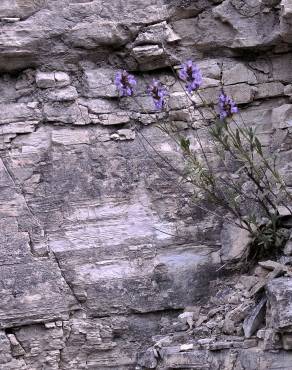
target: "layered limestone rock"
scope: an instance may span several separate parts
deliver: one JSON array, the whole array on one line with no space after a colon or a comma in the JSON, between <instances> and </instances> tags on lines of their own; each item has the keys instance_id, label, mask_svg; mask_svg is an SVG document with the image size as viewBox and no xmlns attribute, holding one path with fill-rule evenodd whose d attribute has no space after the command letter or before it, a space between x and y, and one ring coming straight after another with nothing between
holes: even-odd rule
<instances>
[{"instance_id":1,"label":"layered limestone rock","mask_svg":"<svg viewBox=\"0 0 292 370\"><path fill-rule=\"evenodd\" d=\"M236 232L225 224L222 232L222 220L190 203L190 190L179 182L179 174L183 167L182 155L176 143L155 126L155 122L166 122L190 136L194 148L200 149L194 130L201 135L205 149L211 150L201 114L197 112L172 73L170 65L176 66L185 59L195 59L202 71L204 78L200 94L194 94L193 99L206 119L211 121L213 117L207 105L217 102L222 83L239 105L242 118L251 125L256 125L263 142L279 150L279 167L288 185L292 187L291 158L292 86L291 1L242 1L236 0L164 1L116 0L111 2L72 0L2 0L0 6L0 274L0 370L79 369L135 370L148 369L271 369L291 367L291 317L290 277L288 269L262 278L244 277L245 287L234 287L234 278L226 279L219 267L240 252L242 246ZM136 99L119 98L114 82L115 73L121 68L131 70L137 77ZM153 77L161 79L170 91L165 112L158 112L144 90ZM254 320L244 322L249 327L243 332L243 321L253 313L258 319L268 303L271 325L254 328ZM257 300L249 295L253 282L266 291L267 300L258 308ZM227 305L230 314L219 305Z\"/></svg>"}]
</instances>

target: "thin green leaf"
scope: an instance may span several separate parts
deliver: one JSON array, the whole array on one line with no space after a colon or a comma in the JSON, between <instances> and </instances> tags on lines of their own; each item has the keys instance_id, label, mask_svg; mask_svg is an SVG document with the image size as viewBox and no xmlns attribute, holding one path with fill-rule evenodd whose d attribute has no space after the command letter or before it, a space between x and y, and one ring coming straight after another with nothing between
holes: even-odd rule
<instances>
[{"instance_id":1,"label":"thin green leaf","mask_svg":"<svg viewBox=\"0 0 292 370\"><path fill-rule=\"evenodd\" d=\"M262 149L262 145L256 136L254 141L255 143L255 145L257 150L260 155L263 155Z\"/></svg>"},{"instance_id":2,"label":"thin green leaf","mask_svg":"<svg viewBox=\"0 0 292 370\"><path fill-rule=\"evenodd\" d=\"M180 140L180 145L181 147L184 151L189 153L190 151L190 140L186 138L182 137Z\"/></svg>"}]
</instances>

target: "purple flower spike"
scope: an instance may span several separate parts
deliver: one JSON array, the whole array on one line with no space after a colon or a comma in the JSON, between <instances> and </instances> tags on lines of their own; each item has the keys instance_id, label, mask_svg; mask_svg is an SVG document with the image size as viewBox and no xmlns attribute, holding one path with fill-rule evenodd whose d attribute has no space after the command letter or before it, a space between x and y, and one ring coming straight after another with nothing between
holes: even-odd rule
<instances>
[{"instance_id":1,"label":"purple flower spike","mask_svg":"<svg viewBox=\"0 0 292 370\"><path fill-rule=\"evenodd\" d=\"M165 98L168 94L166 88L160 81L153 79L152 84L148 86L148 88L147 90L149 95L152 96L155 106L158 110L162 110L164 106L165 100Z\"/></svg>"},{"instance_id":2,"label":"purple flower spike","mask_svg":"<svg viewBox=\"0 0 292 370\"><path fill-rule=\"evenodd\" d=\"M202 82L202 76L200 71L197 65L190 60L184 63L180 66L179 77L181 79L186 82L186 88L189 93L190 93L196 90L201 86Z\"/></svg>"},{"instance_id":3,"label":"purple flower spike","mask_svg":"<svg viewBox=\"0 0 292 370\"><path fill-rule=\"evenodd\" d=\"M226 95L222 92L219 97L219 103L220 115L220 119L224 119L231 116L235 113L238 113L238 108L235 103L230 97Z\"/></svg>"},{"instance_id":4,"label":"purple flower spike","mask_svg":"<svg viewBox=\"0 0 292 370\"><path fill-rule=\"evenodd\" d=\"M115 84L121 96L132 96L133 94L133 88L137 83L134 76L128 73L128 72L124 70L118 72L115 77Z\"/></svg>"}]
</instances>

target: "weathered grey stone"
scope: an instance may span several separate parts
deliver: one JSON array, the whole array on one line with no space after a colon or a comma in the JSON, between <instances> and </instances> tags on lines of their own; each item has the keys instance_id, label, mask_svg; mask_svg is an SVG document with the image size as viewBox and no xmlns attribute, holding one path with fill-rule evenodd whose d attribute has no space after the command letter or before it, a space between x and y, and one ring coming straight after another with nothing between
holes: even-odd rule
<instances>
[{"instance_id":1,"label":"weathered grey stone","mask_svg":"<svg viewBox=\"0 0 292 370\"><path fill-rule=\"evenodd\" d=\"M289 96L290 98L292 95L292 85L289 85L285 86L284 90L284 94Z\"/></svg>"},{"instance_id":2,"label":"weathered grey stone","mask_svg":"<svg viewBox=\"0 0 292 370\"><path fill-rule=\"evenodd\" d=\"M180 347L180 351L189 351L194 349L194 344L192 343L188 344L182 344Z\"/></svg>"},{"instance_id":3,"label":"weathered grey stone","mask_svg":"<svg viewBox=\"0 0 292 370\"><path fill-rule=\"evenodd\" d=\"M26 121L38 121L41 119L40 110L34 108L30 108L28 104L22 103L12 103L10 104L0 104L0 124L8 124L16 122L21 122L26 123Z\"/></svg>"},{"instance_id":4,"label":"weathered grey stone","mask_svg":"<svg viewBox=\"0 0 292 370\"><path fill-rule=\"evenodd\" d=\"M291 2L288 0L284 0L282 1L281 2L281 30L282 36L284 41L292 43L292 34L291 30L292 20L292 11Z\"/></svg>"},{"instance_id":5,"label":"weathered grey stone","mask_svg":"<svg viewBox=\"0 0 292 370\"><path fill-rule=\"evenodd\" d=\"M133 58L137 61L141 69L146 70L152 70L158 68L160 68L167 65L168 63L164 55L164 50L158 45L145 45L141 46L137 46L132 49L132 54Z\"/></svg>"},{"instance_id":6,"label":"weathered grey stone","mask_svg":"<svg viewBox=\"0 0 292 370\"><path fill-rule=\"evenodd\" d=\"M55 82L56 87L62 87L66 86L70 84L70 77L67 73L60 71L56 72L54 72L54 76Z\"/></svg>"},{"instance_id":7,"label":"weathered grey stone","mask_svg":"<svg viewBox=\"0 0 292 370\"><path fill-rule=\"evenodd\" d=\"M137 38L135 40L135 45L144 44L157 44L161 42L163 40L169 43L175 42L180 40L181 38L177 35L175 33L168 24L164 21L165 22L158 23L144 28L142 32L138 34Z\"/></svg>"},{"instance_id":8,"label":"weathered grey stone","mask_svg":"<svg viewBox=\"0 0 292 370\"><path fill-rule=\"evenodd\" d=\"M126 44L131 38L131 31L119 23L114 21L103 20L101 21L97 21L81 23L77 24L72 28L67 36L70 41L74 47L90 49L105 45L110 46L121 46Z\"/></svg>"},{"instance_id":9,"label":"weathered grey stone","mask_svg":"<svg viewBox=\"0 0 292 370\"><path fill-rule=\"evenodd\" d=\"M36 74L36 83L38 87L43 88L47 88L54 87L55 85L55 74L52 72L42 72L38 71Z\"/></svg>"},{"instance_id":10,"label":"weathered grey stone","mask_svg":"<svg viewBox=\"0 0 292 370\"><path fill-rule=\"evenodd\" d=\"M8 335L6 335L5 331L0 331L0 338L1 348L0 352L1 366L5 369L7 370L12 369L16 369L27 370L26 362L22 359L18 359L13 357L13 348L11 348L11 344L8 338Z\"/></svg>"},{"instance_id":11,"label":"weathered grey stone","mask_svg":"<svg viewBox=\"0 0 292 370\"><path fill-rule=\"evenodd\" d=\"M197 343L203 346L204 345L208 345L214 341L214 338L202 338L204 339L200 339L196 342L199 342Z\"/></svg>"},{"instance_id":12,"label":"weathered grey stone","mask_svg":"<svg viewBox=\"0 0 292 370\"><path fill-rule=\"evenodd\" d=\"M52 131L52 142L58 144L64 145L64 146L68 145L85 144L90 144L90 135L88 131L85 131L81 129L77 128L68 132L68 130L64 128L59 128L61 129L56 129Z\"/></svg>"},{"instance_id":13,"label":"weathered grey stone","mask_svg":"<svg viewBox=\"0 0 292 370\"><path fill-rule=\"evenodd\" d=\"M221 341L223 342L218 342L210 343L209 348L212 351L216 351L224 349L228 349L233 347L233 343L232 342L228 342L228 341L225 342Z\"/></svg>"},{"instance_id":14,"label":"weathered grey stone","mask_svg":"<svg viewBox=\"0 0 292 370\"><path fill-rule=\"evenodd\" d=\"M39 123L39 121L28 121L24 122L15 122L8 125L0 126L0 135L15 134L14 136L15 138L16 134L29 133L34 132L36 128Z\"/></svg>"},{"instance_id":15,"label":"weathered grey stone","mask_svg":"<svg viewBox=\"0 0 292 370\"><path fill-rule=\"evenodd\" d=\"M76 103L68 105L61 105L57 103L53 104L46 103L43 110L44 116L45 121L49 122L53 122L67 124L85 125L90 123L90 119L89 117L87 108Z\"/></svg>"},{"instance_id":16,"label":"weathered grey stone","mask_svg":"<svg viewBox=\"0 0 292 370\"><path fill-rule=\"evenodd\" d=\"M279 96L284 95L284 86L282 83L278 82L271 82L267 83L264 83L256 86L257 88L255 98L261 99L263 98L267 98L275 96Z\"/></svg>"},{"instance_id":17,"label":"weathered grey stone","mask_svg":"<svg viewBox=\"0 0 292 370\"><path fill-rule=\"evenodd\" d=\"M252 288L249 292L249 297L252 297L256 295L257 293L262 292L266 285L272 280L276 278L284 275L284 272L282 264L279 268L279 266L274 268L274 270L270 272L265 276L261 277L259 280Z\"/></svg>"},{"instance_id":18,"label":"weathered grey stone","mask_svg":"<svg viewBox=\"0 0 292 370\"><path fill-rule=\"evenodd\" d=\"M245 319L243 324L243 328L245 336L245 337L250 338L259 328L263 323L265 318L265 312L267 299L265 297L261 299L261 300L251 312Z\"/></svg>"},{"instance_id":19,"label":"weathered grey stone","mask_svg":"<svg viewBox=\"0 0 292 370\"><path fill-rule=\"evenodd\" d=\"M114 134L110 136L116 135L118 136L118 140L134 140L136 136L134 131L130 129L120 129Z\"/></svg>"},{"instance_id":20,"label":"weathered grey stone","mask_svg":"<svg viewBox=\"0 0 292 370\"><path fill-rule=\"evenodd\" d=\"M25 351L21 345L18 341L15 335L13 334L8 334L7 336L10 342L12 351L11 351L13 356L16 357L17 357L25 355Z\"/></svg>"},{"instance_id":21,"label":"weathered grey stone","mask_svg":"<svg viewBox=\"0 0 292 370\"><path fill-rule=\"evenodd\" d=\"M2 300L3 304L0 310L0 325L2 328L34 323L52 319L64 319L68 318L68 309L78 309L78 303L63 278L58 268L57 264L50 262L32 262L22 264L1 267L1 273L6 282L6 286L2 293Z\"/></svg>"},{"instance_id":22,"label":"weathered grey stone","mask_svg":"<svg viewBox=\"0 0 292 370\"><path fill-rule=\"evenodd\" d=\"M205 60L199 60L197 63L198 66L202 73L203 79L204 81L204 77L211 79L220 80L221 72L221 64L220 60L216 59L209 59L209 58Z\"/></svg>"},{"instance_id":23,"label":"weathered grey stone","mask_svg":"<svg viewBox=\"0 0 292 370\"><path fill-rule=\"evenodd\" d=\"M265 328L267 329L260 329L257 333L257 337L264 341L260 343L259 344L260 348L261 348L266 351L273 350L281 349L282 347L281 337L279 333L278 334L277 329Z\"/></svg>"},{"instance_id":24,"label":"weathered grey stone","mask_svg":"<svg viewBox=\"0 0 292 370\"><path fill-rule=\"evenodd\" d=\"M247 301L242 303L237 307L227 313L224 322L223 331L227 334L234 334L239 328L240 330L239 324L243 321L250 311L252 307L252 302L247 300Z\"/></svg>"},{"instance_id":25,"label":"weathered grey stone","mask_svg":"<svg viewBox=\"0 0 292 370\"><path fill-rule=\"evenodd\" d=\"M221 253L221 257L224 262L232 260L237 260L241 258L243 254L247 249L248 245L251 241L249 232L244 229L239 228L238 226L229 224L225 224L222 230L221 235L221 242L222 246Z\"/></svg>"},{"instance_id":26,"label":"weathered grey stone","mask_svg":"<svg viewBox=\"0 0 292 370\"><path fill-rule=\"evenodd\" d=\"M191 107L192 105L192 101L190 97L191 96L188 96L186 92L181 92L183 93L178 92L177 93L171 94L168 103L168 105L171 110L179 110L183 109L187 107Z\"/></svg>"},{"instance_id":27,"label":"weathered grey stone","mask_svg":"<svg viewBox=\"0 0 292 370\"><path fill-rule=\"evenodd\" d=\"M1 3L0 13L1 19L4 15L4 17L9 17L18 16L22 18L23 17L27 17L31 15L38 10L43 6L44 6L45 2L41 0L39 1L27 0L24 2L20 3L16 1L12 0L13 1L3 0L2 5Z\"/></svg>"},{"instance_id":28,"label":"weathered grey stone","mask_svg":"<svg viewBox=\"0 0 292 370\"><path fill-rule=\"evenodd\" d=\"M12 23L20 21L20 18L10 18L12 17L8 18L7 17L5 18L1 18L1 21L4 22L8 23Z\"/></svg>"},{"instance_id":29,"label":"weathered grey stone","mask_svg":"<svg viewBox=\"0 0 292 370\"><path fill-rule=\"evenodd\" d=\"M198 367L202 369L207 369L208 364L205 351L199 351L195 350L190 352L179 352L179 350L174 347L164 348L161 353L163 360L164 365L166 368L169 367L183 368L187 367Z\"/></svg>"},{"instance_id":30,"label":"weathered grey stone","mask_svg":"<svg viewBox=\"0 0 292 370\"><path fill-rule=\"evenodd\" d=\"M221 91L219 86L215 87L207 88L203 90L202 90L198 93L195 92L192 97L192 99L196 106L212 105L216 105L218 103L218 99ZM214 114L212 116L214 119Z\"/></svg>"},{"instance_id":31,"label":"weathered grey stone","mask_svg":"<svg viewBox=\"0 0 292 370\"><path fill-rule=\"evenodd\" d=\"M52 329L56 327L55 323L53 322L47 322L49 323L45 323L44 325L46 329Z\"/></svg>"},{"instance_id":32,"label":"weathered grey stone","mask_svg":"<svg viewBox=\"0 0 292 370\"><path fill-rule=\"evenodd\" d=\"M286 350L291 350L292 348L292 334L290 333L283 333L282 337L283 347Z\"/></svg>"},{"instance_id":33,"label":"weathered grey stone","mask_svg":"<svg viewBox=\"0 0 292 370\"><path fill-rule=\"evenodd\" d=\"M73 101L77 99L78 98L78 94L76 88L72 86L68 87L67 87L57 90L50 91L47 96L49 100L54 101L60 102L67 101Z\"/></svg>"},{"instance_id":34,"label":"weathered grey stone","mask_svg":"<svg viewBox=\"0 0 292 370\"><path fill-rule=\"evenodd\" d=\"M271 58L272 68L272 75L274 80L286 83L290 83L292 75L292 71L289 67L291 60L289 53L281 56L276 56Z\"/></svg>"},{"instance_id":35,"label":"weathered grey stone","mask_svg":"<svg viewBox=\"0 0 292 370\"><path fill-rule=\"evenodd\" d=\"M284 128L291 127L292 125L292 104L286 104L276 108L274 108L272 112L272 118L271 116L272 122L274 127Z\"/></svg>"},{"instance_id":36,"label":"weathered grey stone","mask_svg":"<svg viewBox=\"0 0 292 370\"><path fill-rule=\"evenodd\" d=\"M127 112L117 112L113 114L103 114L99 116L100 123L104 125L119 125L124 124L130 122L130 118Z\"/></svg>"},{"instance_id":37,"label":"weathered grey stone","mask_svg":"<svg viewBox=\"0 0 292 370\"><path fill-rule=\"evenodd\" d=\"M257 347L258 343L257 339L245 339L243 343L242 348L250 348Z\"/></svg>"},{"instance_id":38,"label":"weathered grey stone","mask_svg":"<svg viewBox=\"0 0 292 370\"><path fill-rule=\"evenodd\" d=\"M90 113L98 115L98 114L111 113L115 112L118 108L117 104L114 101L106 99L79 99L79 104L87 107L89 112Z\"/></svg>"},{"instance_id":39,"label":"weathered grey stone","mask_svg":"<svg viewBox=\"0 0 292 370\"><path fill-rule=\"evenodd\" d=\"M158 362L155 356L154 351L152 348L150 348L146 350L146 351L138 360L138 364L146 368L151 369L155 369L157 365Z\"/></svg>"},{"instance_id":40,"label":"weathered grey stone","mask_svg":"<svg viewBox=\"0 0 292 370\"><path fill-rule=\"evenodd\" d=\"M291 312L288 307L289 307L291 298L292 290L292 281L290 278L286 278L282 277L282 278L275 279L269 282L266 288L267 295L271 309L270 310L270 326L277 329L281 331L286 331L292 327L292 321Z\"/></svg>"},{"instance_id":41,"label":"weathered grey stone","mask_svg":"<svg viewBox=\"0 0 292 370\"><path fill-rule=\"evenodd\" d=\"M288 270L287 269L287 267L283 265L282 264L275 261L269 260L267 261L262 261L258 262L259 265L264 268L268 270L272 271L276 269L282 269L284 271Z\"/></svg>"},{"instance_id":42,"label":"weathered grey stone","mask_svg":"<svg viewBox=\"0 0 292 370\"><path fill-rule=\"evenodd\" d=\"M286 244L284 248L284 254L288 256L291 256L292 254L292 242L291 237Z\"/></svg>"},{"instance_id":43,"label":"weathered grey stone","mask_svg":"<svg viewBox=\"0 0 292 370\"><path fill-rule=\"evenodd\" d=\"M112 69L100 68L99 69L89 70L85 70L84 75L84 92L85 96L90 97L118 97L118 92L116 87L114 84L114 79L115 73Z\"/></svg>"},{"instance_id":44,"label":"weathered grey stone","mask_svg":"<svg viewBox=\"0 0 292 370\"><path fill-rule=\"evenodd\" d=\"M194 321L194 313L192 312L187 312L187 311L183 313L178 316L178 319L182 322L188 324L190 328L192 328Z\"/></svg>"},{"instance_id":45,"label":"weathered grey stone","mask_svg":"<svg viewBox=\"0 0 292 370\"><path fill-rule=\"evenodd\" d=\"M226 85L230 85L240 83L256 84L257 80L255 75L253 71L248 68L243 64L236 64L235 66L231 66L227 64L226 67L224 64L223 75L223 83Z\"/></svg>"},{"instance_id":46,"label":"weathered grey stone","mask_svg":"<svg viewBox=\"0 0 292 370\"><path fill-rule=\"evenodd\" d=\"M257 87L251 86L247 84L237 84L235 85L231 85L226 87L226 90L225 88L227 94L232 97L237 104L242 104L249 103L253 101L257 91ZM218 96L217 99L218 101Z\"/></svg>"},{"instance_id":47,"label":"weathered grey stone","mask_svg":"<svg viewBox=\"0 0 292 370\"><path fill-rule=\"evenodd\" d=\"M132 112L143 112L143 113L146 117L146 121L150 121L145 124L147 124L152 123L157 121L156 116L152 117L149 116L149 113L158 113L158 111L153 102L153 99L149 96L140 96L135 99L133 99L129 97L124 97L120 100L119 105L121 109L126 110Z\"/></svg>"},{"instance_id":48,"label":"weathered grey stone","mask_svg":"<svg viewBox=\"0 0 292 370\"><path fill-rule=\"evenodd\" d=\"M2 283L0 293L0 370L77 369L140 370L144 367L160 369L176 368L272 370L290 368L291 354L282 347L290 348L289 287L277 287L270 294L266 320L275 328L267 327L258 347L255 339L243 341L242 322L254 304L254 296L268 284L279 284L276 277L286 272L278 267L260 279L237 274L229 280L220 268L246 246L247 238L234 229L220 252L221 221L189 202L190 188L180 181L174 168L184 169L181 152L175 142L153 126L158 120L174 130L188 130L194 150L200 151L191 126L202 134L203 147L210 153L212 144L205 132L215 117L205 103L217 105L222 82L225 91L235 99L245 122L258 128L265 145L269 145L272 131L283 125L283 144L278 156L281 169L287 177L290 171L289 110L284 109L291 99L291 22L289 1L267 0L260 1L214 0L183 1L131 0L109 2L74 0L2 0L0 6L0 72L0 91L0 275ZM176 71L183 61L193 59L202 71L203 83L198 94L186 99L183 86L172 74L170 63ZM146 94L147 85L154 78L160 79L170 90L165 112L160 113ZM134 74L138 81L133 97L119 97L114 81L116 71L125 69ZM178 322L177 316L184 310L192 315L192 320ZM275 340L278 330L283 331L283 344ZM194 108L200 106L206 120Z\"/></svg>"}]
</instances>

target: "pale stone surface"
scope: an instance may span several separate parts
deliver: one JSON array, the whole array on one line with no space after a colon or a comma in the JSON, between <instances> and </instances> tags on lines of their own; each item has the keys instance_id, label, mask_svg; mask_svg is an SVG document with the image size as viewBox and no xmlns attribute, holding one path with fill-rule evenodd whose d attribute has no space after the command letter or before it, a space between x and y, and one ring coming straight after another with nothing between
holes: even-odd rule
<instances>
[{"instance_id":1,"label":"pale stone surface","mask_svg":"<svg viewBox=\"0 0 292 370\"><path fill-rule=\"evenodd\" d=\"M243 327L244 333L247 338L250 338L259 328L263 324L265 317L266 302L266 298L262 298L262 299L258 304L252 311L250 315L244 320Z\"/></svg>"},{"instance_id":2,"label":"pale stone surface","mask_svg":"<svg viewBox=\"0 0 292 370\"><path fill-rule=\"evenodd\" d=\"M292 126L292 104L286 104L274 109L273 109L272 113L272 117L271 117L274 127L286 128Z\"/></svg>"},{"instance_id":3,"label":"pale stone surface","mask_svg":"<svg viewBox=\"0 0 292 370\"><path fill-rule=\"evenodd\" d=\"M62 87L66 86L70 84L70 77L67 73L60 71L58 73L58 71L54 73L55 83L57 87Z\"/></svg>"},{"instance_id":4,"label":"pale stone surface","mask_svg":"<svg viewBox=\"0 0 292 370\"><path fill-rule=\"evenodd\" d=\"M69 87L66 87L58 90L50 91L47 96L49 100L54 101L60 102L73 101L77 99L78 97L77 89L72 86Z\"/></svg>"},{"instance_id":5,"label":"pale stone surface","mask_svg":"<svg viewBox=\"0 0 292 370\"><path fill-rule=\"evenodd\" d=\"M145 43L154 44L158 44L163 40L164 40L169 43L175 42L181 40L181 38L176 34L175 33L167 23L165 20L164 22L158 23L145 28L142 32L140 32L135 40L135 44L139 45L140 44L147 44Z\"/></svg>"},{"instance_id":6,"label":"pale stone surface","mask_svg":"<svg viewBox=\"0 0 292 370\"><path fill-rule=\"evenodd\" d=\"M101 69L89 70L84 71L84 89L85 96L92 97L117 97L118 95L116 88L114 84L114 73L112 69L99 68Z\"/></svg>"},{"instance_id":7,"label":"pale stone surface","mask_svg":"<svg viewBox=\"0 0 292 370\"><path fill-rule=\"evenodd\" d=\"M246 250L251 240L249 234L246 230L242 229L235 225L230 225L226 224L223 228L221 234L221 245L222 243L221 256L222 260L226 262L226 261L234 259L239 259Z\"/></svg>"},{"instance_id":8,"label":"pale stone surface","mask_svg":"<svg viewBox=\"0 0 292 370\"><path fill-rule=\"evenodd\" d=\"M284 93L284 86L282 83L278 82L268 82L270 83L265 83L258 85L257 84L256 98L262 99L263 98L267 98L277 96L282 96Z\"/></svg>"},{"instance_id":9,"label":"pale stone surface","mask_svg":"<svg viewBox=\"0 0 292 370\"><path fill-rule=\"evenodd\" d=\"M253 84L257 83L257 80L255 75L253 71L247 68L245 65L241 64L237 64L234 66L230 65L226 64L228 65L224 65L223 74L223 84L228 85L240 83L246 83Z\"/></svg>"},{"instance_id":10,"label":"pale stone surface","mask_svg":"<svg viewBox=\"0 0 292 370\"><path fill-rule=\"evenodd\" d=\"M287 303L290 302L290 299L292 291L292 283L291 279L282 277L284 278L279 278L272 281L268 284L267 289L268 298L269 298L271 306L271 316L270 318L271 322L271 326L278 328L282 331L289 331L285 329L291 329L292 321L291 310L289 310Z\"/></svg>"},{"instance_id":11,"label":"pale stone surface","mask_svg":"<svg viewBox=\"0 0 292 370\"><path fill-rule=\"evenodd\" d=\"M36 75L36 83L38 87L43 88L47 88L54 87L55 85L55 74L52 72L42 72L38 71Z\"/></svg>"},{"instance_id":12,"label":"pale stone surface","mask_svg":"<svg viewBox=\"0 0 292 370\"><path fill-rule=\"evenodd\" d=\"M292 348L292 337L291 333L284 333L282 337L283 344L283 348L286 350L291 350Z\"/></svg>"},{"instance_id":13,"label":"pale stone surface","mask_svg":"<svg viewBox=\"0 0 292 370\"><path fill-rule=\"evenodd\" d=\"M144 45L142 46L137 46L132 49L132 55L133 57L137 62L139 66L142 70L151 70L162 67L168 65L167 61L164 56L164 50L158 45Z\"/></svg>"}]
</instances>

